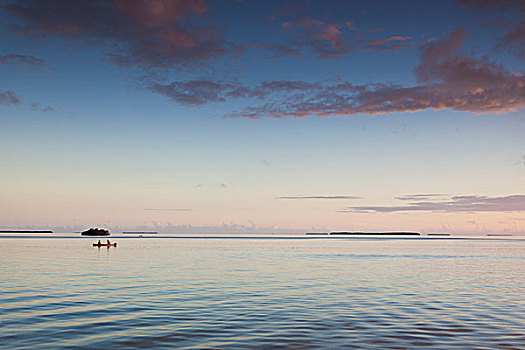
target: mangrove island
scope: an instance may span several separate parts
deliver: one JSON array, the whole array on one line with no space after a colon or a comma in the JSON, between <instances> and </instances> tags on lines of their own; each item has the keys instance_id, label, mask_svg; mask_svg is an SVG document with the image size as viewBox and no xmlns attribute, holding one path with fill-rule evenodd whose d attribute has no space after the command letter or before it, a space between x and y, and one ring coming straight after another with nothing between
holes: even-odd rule
<instances>
[{"instance_id":1,"label":"mangrove island","mask_svg":"<svg viewBox=\"0 0 525 350\"><path fill-rule=\"evenodd\" d=\"M82 232L81 231L81 235L88 236L109 236L110 234L108 230L99 228L91 228L87 230Z\"/></svg>"}]
</instances>

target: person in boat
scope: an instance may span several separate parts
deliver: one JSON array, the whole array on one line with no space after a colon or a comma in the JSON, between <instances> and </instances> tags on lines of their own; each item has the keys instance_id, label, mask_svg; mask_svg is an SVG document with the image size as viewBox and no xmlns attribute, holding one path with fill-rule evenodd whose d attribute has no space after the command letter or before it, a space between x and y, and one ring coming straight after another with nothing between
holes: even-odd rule
<instances>
[{"instance_id":1,"label":"person in boat","mask_svg":"<svg viewBox=\"0 0 525 350\"><path fill-rule=\"evenodd\" d=\"M98 240L98 245L101 245L102 244L100 240Z\"/></svg>"},{"instance_id":2,"label":"person in boat","mask_svg":"<svg viewBox=\"0 0 525 350\"><path fill-rule=\"evenodd\" d=\"M107 245L110 245L111 244L109 238L107 241Z\"/></svg>"}]
</instances>

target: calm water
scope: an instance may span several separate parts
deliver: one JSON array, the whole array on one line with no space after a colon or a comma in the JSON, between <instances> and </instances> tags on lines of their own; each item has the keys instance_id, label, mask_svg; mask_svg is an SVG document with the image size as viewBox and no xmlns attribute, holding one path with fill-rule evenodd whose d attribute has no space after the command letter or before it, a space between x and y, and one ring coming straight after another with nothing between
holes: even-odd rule
<instances>
[{"instance_id":1,"label":"calm water","mask_svg":"<svg viewBox=\"0 0 525 350\"><path fill-rule=\"evenodd\" d=\"M0 348L182 348L258 348L286 348L299 349L322 348L395 348L525 349L525 239L367 239L290 237L226 238L122 238L113 234L112 239L120 244L115 248L97 248L92 246L94 238L0 238Z\"/></svg>"}]
</instances>

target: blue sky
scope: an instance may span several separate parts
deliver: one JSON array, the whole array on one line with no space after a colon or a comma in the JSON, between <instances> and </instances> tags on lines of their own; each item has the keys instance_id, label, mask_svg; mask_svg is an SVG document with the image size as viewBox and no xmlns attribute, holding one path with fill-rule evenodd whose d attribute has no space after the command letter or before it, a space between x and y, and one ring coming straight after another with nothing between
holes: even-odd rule
<instances>
[{"instance_id":1,"label":"blue sky","mask_svg":"<svg viewBox=\"0 0 525 350\"><path fill-rule=\"evenodd\" d=\"M1 222L3 228L46 227L68 230L97 225L113 229L154 228L160 231L203 232L275 232L314 230L418 230L426 232L525 232L525 117L525 74L525 8L522 1L306 1L95 1L82 2L56 1L0 1L0 98Z\"/></svg>"}]
</instances>

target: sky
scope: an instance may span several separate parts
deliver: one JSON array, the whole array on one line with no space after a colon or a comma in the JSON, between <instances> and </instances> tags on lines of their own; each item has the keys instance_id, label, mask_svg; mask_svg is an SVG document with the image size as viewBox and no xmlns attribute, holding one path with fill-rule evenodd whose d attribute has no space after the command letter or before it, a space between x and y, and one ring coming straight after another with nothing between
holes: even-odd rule
<instances>
[{"instance_id":1,"label":"sky","mask_svg":"<svg viewBox=\"0 0 525 350\"><path fill-rule=\"evenodd\" d=\"M193 233L415 230L428 233L525 233L525 2L518 0L366 1L102 0L82 1L54 0L0 1L0 229L52 229L65 232L97 226L114 230L150 230Z\"/></svg>"}]
</instances>

